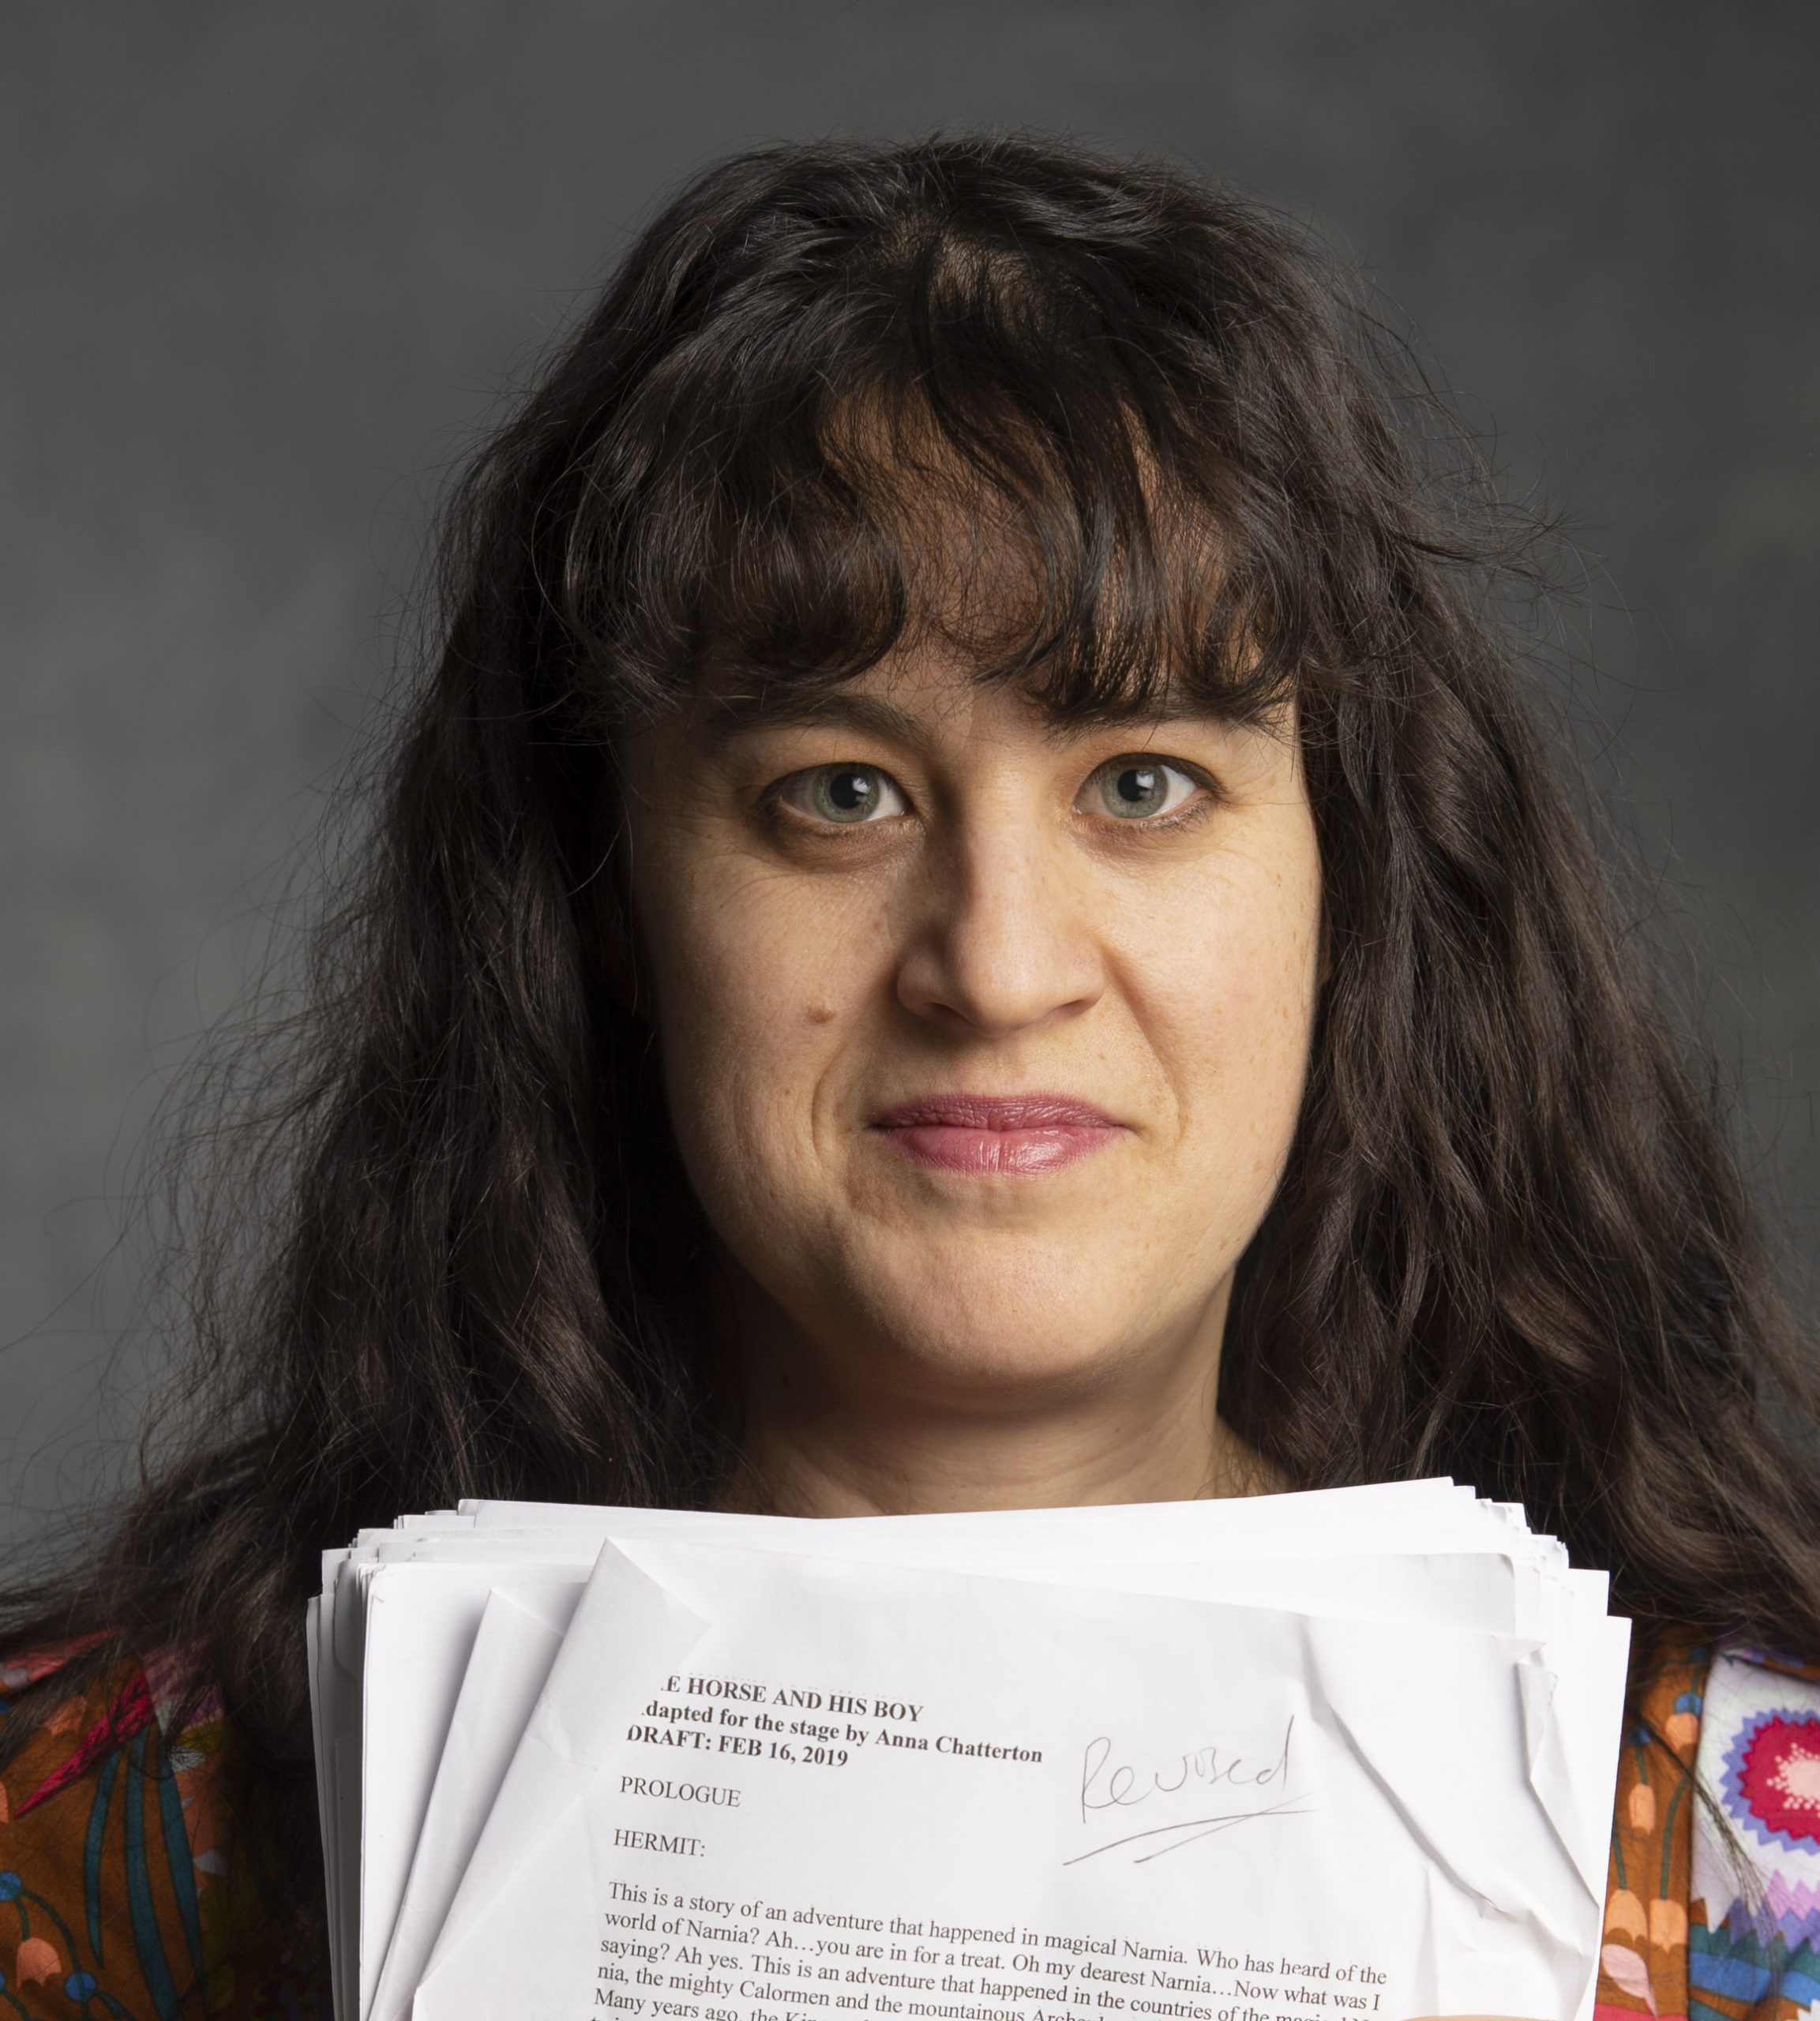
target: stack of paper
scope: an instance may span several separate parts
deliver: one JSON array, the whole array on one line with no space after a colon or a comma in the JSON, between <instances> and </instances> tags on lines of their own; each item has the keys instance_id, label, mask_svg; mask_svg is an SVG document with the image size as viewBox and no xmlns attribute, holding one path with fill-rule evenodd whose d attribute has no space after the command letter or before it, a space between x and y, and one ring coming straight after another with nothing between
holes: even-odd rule
<instances>
[{"instance_id":1,"label":"stack of paper","mask_svg":"<svg viewBox=\"0 0 1820 2021\"><path fill-rule=\"evenodd\" d=\"M632 2021L1338 2021L1353 2016L1488 2013L1565 2021L1590 2015L1628 1641L1599 1574L1570 1569L1560 1544L1447 1480L1240 1500L830 1521L490 1502L400 1520L328 1557L308 1629L339 2021L611 2016Z\"/></svg>"}]
</instances>

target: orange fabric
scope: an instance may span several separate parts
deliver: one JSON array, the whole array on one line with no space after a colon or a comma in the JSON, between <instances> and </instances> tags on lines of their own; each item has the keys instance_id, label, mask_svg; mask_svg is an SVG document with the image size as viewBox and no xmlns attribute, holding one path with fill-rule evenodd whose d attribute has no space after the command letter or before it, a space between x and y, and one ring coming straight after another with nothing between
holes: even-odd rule
<instances>
[{"instance_id":1,"label":"orange fabric","mask_svg":"<svg viewBox=\"0 0 1820 2021\"><path fill-rule=\"evenodd\" d=\"M91 2016L99 2021L176 2021L176 2017L296 2017L296 2021L328 2021L326 1975L287 1961L271 1944L250 1950L246 1933L259 1924L235 1895L225 1797L231 1767L229 1738L217 1704L206 1701L183 1716L183 1677L171 1663L156 1662L116 1670L56 1705L0 1773L0 2021L9 2016ZM62 1652L0 1667L0 1710L12 1693L58 1667Z\"/></svg>"},{"instance_id":2,"label":"orange fabric","mask_svg":"<svg viewBox=\"0 0 1820 2021\"><path fill-rule=\"evenodd\" d=\"M1820 2004L1820 1668L1731 1642L1709 1648L1691 1637L1664 1641L1641 1682L1637 1711L1620 1751L1596 2021L1624 2021L1645 2014L1664 2021L1788 2021Z\"/></svg>"},{"instance_id":3,"label":"orange fabric","mask_svg":"<svg viewBox=\"0 0 1820 2021\"><path fill-rule=\"evenodd\" d=\"M1637 1721L1627 1733L1620 1753L1598 1993L1599 2019L1640 2013L1678 2021L1689 2013L1687 1938L1694 1799L1691 1774L1699 1728L1698 1715L1681 1708L1702 1687L1710 1652L1690 1642L1665 1646L1642 1682Z\"/></svg>"}]
</instances>

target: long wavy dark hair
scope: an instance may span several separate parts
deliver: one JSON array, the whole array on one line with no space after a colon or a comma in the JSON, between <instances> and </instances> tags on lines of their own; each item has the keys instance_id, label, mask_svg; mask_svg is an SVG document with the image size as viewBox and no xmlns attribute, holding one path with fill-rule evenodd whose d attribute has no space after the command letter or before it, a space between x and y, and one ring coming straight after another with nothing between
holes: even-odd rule
<instances>
[{"instance_id":1,"label":"long wavy dark hair","mask_svg":"<svg viewBox=\"0 0 1820 2021\"><path fill-rule=\"evenodd\" d=\"M1613 1578L1615 1604L1649 1631L1679 1623L1820 1654L1820 1484L1797 1434L1811 1407L1732 1152L1533 727L1474 482L1439 480L1420 392L1297 234L1268 212L1173 171L1015 139L767 149L711 167L664 208L452 499L436 643L400 712L370 838L321 940L314 996L250 1130L273 1188L216 1195L200 1228L190 1449L160 1463L98 1557L17 1599L11 1638L92 1636L88 1663L156 1644L191 1649L246 1742L247 1807L270 1818L304 1885L315 1882L302 1615L323 1546L463 1494L689 1505L711 1498L736 1448L696 1294L706 1232L669 1136L651 1029L618 978L636 964L619 896L614 746L627 720L685 697L711 664L756 684L850 678L923 621L959 523L1025 587L966 636L981 680L1023 681L1065 714L1139 707L1165 679L1240 716L1294 703L1323 855L1328 966L1304 1111L1281 1190L1240 1266L1222 1354L1220 1408L1294 1483L1312 1487L1445 1472L1512 1501Z\"/></svg>"}]
</instances>

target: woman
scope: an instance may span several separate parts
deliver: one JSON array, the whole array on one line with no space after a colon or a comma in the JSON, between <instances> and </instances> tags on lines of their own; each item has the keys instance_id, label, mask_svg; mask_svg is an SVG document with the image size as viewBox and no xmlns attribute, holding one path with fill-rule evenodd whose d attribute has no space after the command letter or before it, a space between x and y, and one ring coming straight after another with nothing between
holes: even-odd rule
<instances>
[{"instance_id":1,"label":"woman","mask_svg":"<svg viewBox=\"0 0 1820 2021\"><path fill-rule=\"evenodd\" d=\"M1820 1487L1795 1438L1803 1393L1736 1175L1529 727L1467 505L1415 463L1355 330L1277 220L1175 174L1020 141L775 150L711 168L660 216L455 501L441 649L404 718L363 877L328 940L301 1079L271 1113L294 1162L275 1251L243 1303L201 1306L211 1424L80 1578L24 1596L15 1614L0 1887L21 1935L0 2003L25 2013L323 2011L301 1618L323 1545L464 1494L844 1513L1192 1497L1450 1472L1608 1568L1640 1651L1615 1841L1602 2000L1659 2016L1807 2000L1820 1861Z\"/></svg>"}]
</instances>

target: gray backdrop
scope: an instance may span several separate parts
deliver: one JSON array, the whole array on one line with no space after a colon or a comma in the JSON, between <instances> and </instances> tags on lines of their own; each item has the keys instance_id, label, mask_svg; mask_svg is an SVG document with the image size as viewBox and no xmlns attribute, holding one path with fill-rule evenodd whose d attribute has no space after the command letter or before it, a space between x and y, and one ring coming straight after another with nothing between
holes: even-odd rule
<instances>
[{"instance_id":1,"label":"gray backdrop","mask_svg":"<svg viewBox=\"0 0 1820 2021\"><path fill-rule=\"evenodd\" d=\"M384 679L437 486L544 339L678 174L718 152L776 137L1023 126L1177 156L1320 221L1415 329L1518 491L1567 515L1585 576L1585 609L1564 620L1574 722L1615 816L1655 880L1653 909L1703 953L1697 985L1710 1036L1741 1079L1751 1166L1781 1204L1797 1269L1811 1252L1820 1167L1811 1112L1820 1074L1817 636L1820 636L1820 351L1814 246L1820 150L1820 9L1634 0L1408 4L1032 0L731 5L716 0L386 0L386 4L103 5L24 0L0 26L3 495L0 495L0 1537L24 1538L118 1464L144 1388L139 1360L107 1355L140 1265L110 1250L134 1183L133 1152L163 1079L202 1024L230 1003L269 898Z\"/></svg>"}]
</instances>

